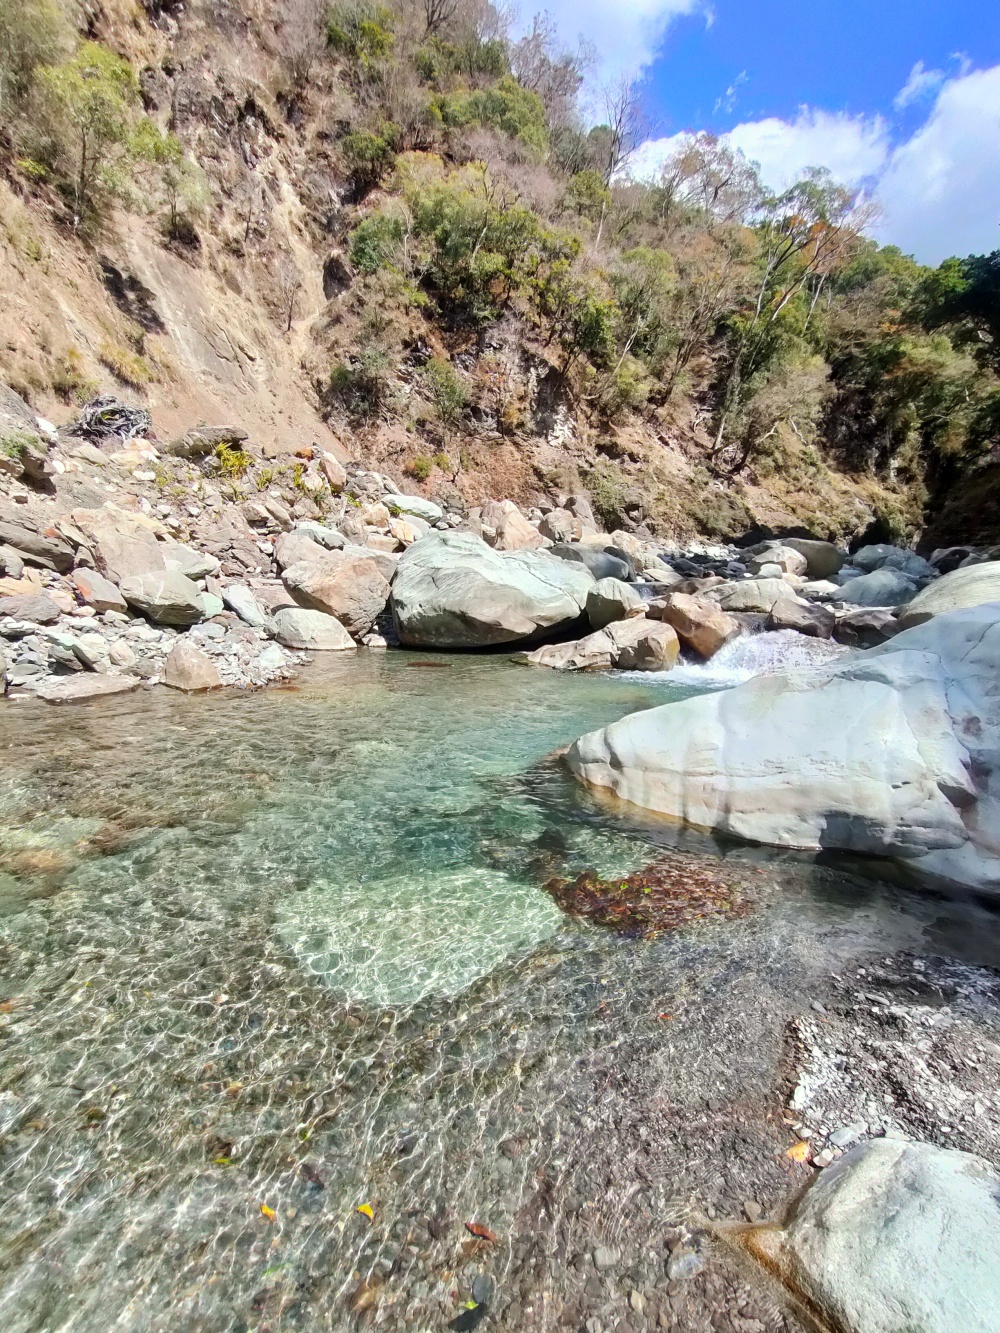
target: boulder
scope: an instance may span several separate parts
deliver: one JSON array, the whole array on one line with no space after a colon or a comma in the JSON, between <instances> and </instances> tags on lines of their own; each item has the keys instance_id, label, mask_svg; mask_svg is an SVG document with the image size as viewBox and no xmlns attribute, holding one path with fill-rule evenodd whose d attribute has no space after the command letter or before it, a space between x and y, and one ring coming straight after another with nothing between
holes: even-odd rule
<instances>
[{"instance_id":1,"label":"boulder","mask_svg":"<svg viewBox=\"0 0 1000 1333\"><path fill-rule=\"evenodd\" d=\"M783 573L806 574L808 567L807 557L789 545L769 546L762 552L749 558L748 568L754 573L765 577L764 568L768 566L776 566L779 571L778 577Z\"/></svg>"},{"instance_id":2,"label":"boulder","mask_svg":"<svg viewBox=\"0 0 1000 1333\"><path fill-rule=\"evenodd\" d=\"M163 683L169 687L188 692L197 692L221 687L222 681L217 668L213 661L197 647L181 637L166 657L163 670Z\"/></svg>"},{"instance_id":3,"label":"boulder","mask_svg":"<svg viewBox=\"0 0 1000 1333\"><path fill-rule=\"evenodd\" d=\"M181 573L165 570L159 573L147 573L124 579L119 588L128 605L141 612L156 623L171 625L188 625L196 623L205 617L198 586Z\"/></svg>"},{"instance_id":4,"label":"boulder","mask_svg":"<svg viewBox=\"0 0 1000 1333\"><path fill-rule=\"evenodd\" d=\"M408 518L399 517L390 519L388 524L389 534L395 541L404 546L410 546L429 530L429 526L426 522L412 516Z\"/></svg>"},{"instance_id":5,"label":"boulder","mask_svg":"<svg viewBox=\"0 0 1000 1333\"><path fill-rule=\"evenodd\" d=\"M612 623L645 614L646 603L634 585L612 578L599 579L588 593L586 603L587 617L593 629L600 630Z\"/></svg>"},{"instance_id":6,"label":"boulder","mask_svg":"<svg viewBox=\"0 0 1000 1333\"><path fill-rule=\"evenodd\" d=\"M540 533L524 516L511 500L499 501L488 501L483 507L480 514L480 523L484 540L497 550L512 551L542 547L547 543Z\"/></svg>"},{"instance_id":7,"label":"boulder","mask_svg":"<svg viewBox=\"0 0 1000 1333\"><path fill-rule=\"evenodd\" d=\"M671 591L665 597L654 600L647 608L647 615L671 625L683 644L704 659L709 659L726 643L741 633L740 623L708 599Z\"/></svg>"},{"instance_id":8,"label":"boulder","mask_svg":"<svg viewBox=\"0 0 1000 1333\"><path fill-rule=\"evenodd\" d=\"M788 597L788 586L781 578L751 579L734 583L722 583L710 588L711 599L719 604L723 610L730 611L769 613L776 602Z\"/></svg>"},{"instance_id":9,"label":"boulder","mask_svg":"<svg viewBox=\"0 0 1000 1333\"><path fill-rule=\"evenodd\" d=\"M874 607L896 607L911 601L917 593L917 584L903 573L888 567L882 567L873 572L848 581L840 587L836 600L856 605Z\"/></svg>"},{"instance_id":10,"label":"boulder","mask_svg":"<svg viewBox=\"0 0 1000 1333\"><path fill-rule=\"evenodd\" d=\"M805 557L807 564L806 572L809 578L815 580L823 580L828 579L842 568L847 558L846 553L830 542L798 538L788 538L781 544L798 552Z\"/></svg>"},{"instance_id":11,"label":"boulder","mask_svg":"<svg viewBox=\"0 0 1000 1333\"><path fill-rule=\"evenodd\" d=\"M35 693L45 701L54 704L84 702L94 699L132 692L142 683L138 676L124 675L116 676L82 673L78 676L49 678L35 687Z\"/></svg>"},{"instance_id":12,"label":"boulder","mask_svg":"<svg viewBox=\"0 0 1000 1333\"><path fill-rule=\"evenodd\" d=\"M567 509L558 508L544 515L538 526L539 533L553 542L570 543L579 541L584 531L582 521Z\"/></svg>"},{"instance_id":13,"label":"boulder","mask_svg":"<svg viewBox=\"0 0 1000 1333\"><path fill-rule=\"evenodd\" d=\"M630 560L623 552L618 552L592 544L572 544L556 543L550 549L550 554L564 560L585 566L597 580L609 578L632 582L635 580L635 572Z\"/></svg>"},{"instance_id":14,"label":"boulder","mask_svg":"<svg viewBox=\"0 0 1000 1333\"><path fill-rule=\"evenodd\" d=\"M392 514L412 515L425 521L430 524L434 524L444 517L444 511L439 505L422 497L389 493L382 497L384 504Z\"/></svg>"},{"instance_id":15,"label":"boulder","mask_svg":"<svg viewBox=\"0 0 1000 1333\"><path fill-rule=\"evenodd\" d=\"M346 551L329 551L320 560L306 560L286 568L282 576L285 587L300 606L335 616L352 635L359 637L368 632L388 602L390 585L373 558L350 554Z\"/></svg>"},{"instance_id":16,"label":"boulder","mask_svg":"<svg viewBox=\"0 0 1000 1333\"><path fill-rule=\"evenodd\" d=\"M387 581L391 582L395 574L399 559L398 555L377 550L365 546L348 543L343 549L343 555L348 557L365 559L374 563L376 567Z\"/></svg>"},{"instance_id":17,"label":"boulder","mask_svg":"<svg viewBox=\"0 0 1000 1333\"><path fill-rule=\"evenodd\" d=\"M474 534L434 531L408 549L400 558L392 588L392 608L400 640L406 645L423 647L466 648L518 642L570 624L582 615L594 579L585 566L558 558L545 551L496 552Z\"/></svg>"},{"instance_id":18,"label":"boulder","mask_svg":"<svg viewBox=\"0 0 1000 1333\"><path fill-rule=\"evenodd\" d=\"M325 549L342 549L346 544L346 538L336 529L311 520L297 522L293 530L293 534L301 533Z\"/></svg>"},{"instance_id":19,"label":"boulder","mask_svg":"<svg viewBox=\"0 0 1000 1333\"><path fill-rule=\"evenodd\" d=\"M72 547L50 530L41 533L11 522L0 521L0 544L10 548L27 563L62 572L68 571L74 563L74 552Z\"/></svg>"},{"instance_id":20,"label":"boulder","mask_svg":"<svg viewBox=\"0 0 1000 1333\"><path fill-rule=\"evenodd\" d=\"M951 570L911 599L900 616L901 627L908 628L922 623L937 615L990 602L1000 602L1000 560Z\"/></svg>"},{"instance_id":21,"label":"boulder","mask_svg":"<svg viewBox=\"0 0 1000 1333\"><path fill-rule=\"evenodd\" d=\"M248 439L247 433L239 428L231 426L206 426L202 425L188 431L165 446L165 452L176 457L191 460L206 457L223 445L233 449L239 449Z\"/></svg>"},{"instance_id":22,"label":"boulder","mask_svg":"<svg viewBox=\"0 0 1000 1333\"><path fill-rule=\"evenodd\" d=\"M585 536L598 533L598 525L590 501L586 495L579 493L569 495L566 499L563 507L580 520Z\"/></svg>"},{"instance_id":23,"label":"boulder","mask_svg":"<svg viewBox=\"0 0 1000 1333\"><path fill-rule=\"evenodd\" d=\"M0 546L0 575L16 580L20 579L24 571L24 560L13 548Z\"/></svg>"},{"instance_id":24,"label":"boulder","mask_svg":"<svg viewBox=\"0 0 1000 1333\"><path fill-rule=\"evenodd\" d=\"M98 571L112 581L120 585L123 580L150 573L166 570L166 563L161 545L149 527L134 516L116 508L109 506L98 510L74 510L70 515L73 525L84 536L93 555Z\"/></svg>"},{"instance_id":25,"label":"boulder","mask_svg":"<svg viewBox=\"0 0 1000 1333\"><path fill-rule=\"evenodd\" d=\"M241 584L231 584L222 589L222 601L224 606L235 613L245 623L257 629L266 630L271 629L271 620L249 588Z\"/></svg>"},{"instance_id":26,"label":"boulder","mask_svg":"<svg viewBox=\"0 0 1000 1333\"><path fill-rule=\"evenodd\" d=\"M935 569L927 560L911 551L888 544L876 544L863 547L850 556L850 564L868 574L883 569L893 569L910 577L915 580L930 578L936 573Z\"/></svg>"},{"instance_id":27,"label":"boulder","mask_svg":"<svg viewBox=\"0 0 1000 1333\"><path fill-rule=\"evenodd\" d=\"M577 641L568 643L545 645L526 655L524 660L529 664L567 671L602 670L618 667L625 669L659 671L669 670L679 655L679 645L676 634L669 626L640 617L611 624Z\"/></svg>"},{"instance_id":28,"label":"boulder","mask_svg":"<svg viewBox=\"0 0 1000 1333\"><path fill-rule=\"evenodd\" d=\"M290 648L317 651L339 651L353 649L357 646L346 629L333 617L322 612L295 607L278 609L274 617L275 636L280 644Z\"/></svg>"},{"instance_id":29,"label":"boulder","mask_svg":"<svg viewBox=\"0 0 1000 1333\"><path fill-rule=\"evenodd\" d=\"M997 771L1000 730L1000 606L988 605L951 613L904 632L864 655L750 680L730 690L700 695L636 714L579 740L569 751L568 763L580 779L643 807L700 826L758 842L817 851L835 849L900 858L915 877L944 879L1000 893L1000 775Z\"/></svg>"},{"instance_id":30,"label":"boulder","mask_svg":"<svg viewBox=\"0 0 1000 1333\"><path fill-rule=\"evenodd\" d=\"M194 581L219 574L220 562L216 557L195 550L189 546L171 541L162 543L160 547L166 569L182 573Z\"/></svg>"},{"instance_id":31,"label":"boulder","mask_svg":"<svg viewBox=\"0 0 1000 1333\"><path fill-rule=\"evenodd\" d=\"M836 615L826 607L816 604L803 603L792 597L777 600L770 612L767 621L767 630L791 629L814 638L827 639L831 637L836 621Z\"/></svg>"},{"instance_id":32,"label":"boulder","mask_svg":"<svg viewBox=\"0 0 1000 1333\"><path fill-rule=\"evenodd\" d=\"M278 568L282 570L300 563L322 560L329 548L316 540L312 535L300 528L279 534L274 544L274 557Z\"/></svg>"},{"instance_id":33,"label":"boulder","mask_svg":"<svg viewBox=\"0 0 1000 1333\"><path fill-rule=\"evenodd\" d=\"M57 603L44 593L26 594L5 597L0 597L0 617L8 617L42 625L54 624L62 613Z\"/></svg>"},{"instance_id":34,"label":"boulder","mask_svg":"<svg viewBox=\"0 0 1000 1333\"><path fill-rule=\"evenodd\" d=\"M924 1143L887 1138L870 1141L854 1149L818 1175L790 1207L779 1228L767 1223L738 1235L745 1247L830 1329L862 1333L996 1333L1000 1301L1000 1177L990 1163L977 1156Z\"/></svg>"},{"instance_id":35,"label":"boulder","mask_svg":"<svg viewBox=\"0 0 1000 1333\"><path fill-rule=\"evenodd\" d=\"M884 608L871 608L849 612L838 617L833 633L833 638L838 642L850 647L867 648L877 646L886 642L902 629L894 611Z\"/></svg>"},{"instance_id":36,"label":"boulder","mask_svg":"<svg viewBox=\"0 0 1000 1333\"><path fill-rule=\"evenodd\" d=\"M74 570L71 578L77 592L84 604L92 607L100 613L110 610L122 611L126 610L126 603L118 588L109 580L95 570L79 568Z\"/></svg>"},{"instance_id":37,"label":"boulder","mask_svg":"<svg viewBox=\"0 0 1000 1333\"><path fill-rule=\"evenodd\" d=\"M320 455L319 464L320 470L333 493L338 494L346 487L348 478L346 471L341 463L330 452L325 452Z\"/></svg>"}]
</instances>

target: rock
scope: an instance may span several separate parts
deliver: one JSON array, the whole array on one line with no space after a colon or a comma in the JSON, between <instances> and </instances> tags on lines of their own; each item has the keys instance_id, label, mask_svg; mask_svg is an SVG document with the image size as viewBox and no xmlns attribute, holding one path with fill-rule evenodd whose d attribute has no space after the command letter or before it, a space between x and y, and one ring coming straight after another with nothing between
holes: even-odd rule
<instances>
[{"instance_id":1,"label":"rock","mask_svg":"<svg viewBox=\"0 0 1000 1333\"><path fill-rule=\"evenodd\" d=\"M106 612L110 610L125 611L126 603L118 588L111 582L95 570L78 568L70 575L77 592L85 604L92 607L98 612Z\"/></svg>"},{"instance_id":2,"label":"rock","mask_svg":"<svg viewBox=\"0 0 1000 1333\"><path fill-rule=\"evenodd\" d=\"M385 579L391 582L395 574L399 559L398 555L375 550L366 546L348 543L343 549L343 555L347 557L364 559L373 562Z\"/></svg>"},{"instance_id":3,"label":"rock","mask_svg":"<svg viewBox=\"0 0 1000 1333\"><path fill-rule=\"evenodd\" d=\"M605 548L589 544L577 544L571 545L560 543L552 546L549 553L561 559L585 566L597 580L612 578L624 581L635 581L635 572L630 561L623 553L615 554Z\"/></svg>"},{"instance_id":4,"label":"rock","mask_svg":"<svg viewBox=\"0 0 1000 1333\"><path fill-rule=\"evenodd\" d=\"M166 569L182 573L194 581L218 574L220 567L218 559L213 556L199 552L185 545L174 542L166 542L159 545Z\"/></svg>"},{"instance_id":5,"label":"rock","mask_svg":"<svg viewBox=\"0 0 1000 1333\"><path fill-rule=\"evenodd\" d=\"M255 628L266 630L271 628L271 620L252 593L245 585L231 584L222 589L222 599L224 606L231 610L247 624Z\"/></svg>"},{"instance_id":6,"label":"rock","mask_svg":"<svg viewBox=\"0 0 1000 1333\"><path fill-rule=\"evenodd\" d=\"M222 614L225 608L221 596L202 590L199 594L199 601L204 619L209 620Z\"/></svg>"},{"instance_id":7,"label":"rock","mask_svg":"<svg viewBox=\"0 0 1000 1333\"><path fill-rule=\"evenodd\" d=\"M301 533L325 549L342 549L346 544L346 539L337 529L309 520L296 523L293 534ZM279 542L284 539L279 538Z\"/></svg>"},{"instance_id":8,"label":"rock","mask_svg":"<svg viewBox=\"0 0 1000 1333\"><path fill-rule=\"evenodd\" d=\"M433 531L401 556L392 587L391 603L398 634L404 644L422 647L465 648L517 642L572 623L581 616L594 581L587 568L540 551L496 552L474 534Z\"/></svg>"},{"instance_id":9,"label":"rock","mask_svg":"<svg viewBox=\"0 0 1000 1333\"><path fill-rule=\"evenodd\" d=\"M390 493L382 497L385 505L391 513L398 514L411 515L433 524L444 517L444 511L439 505L422 497Z\"/></svg>"},{"instance_id":10,"label":"rock","mask_svg":"<svg viewBox=\"0 0 1000 1333\"><path fill-rule=\"evenodd\" d=\"M275 636L279 643L291 648L318 651L338 651L356 648L356 644L346 629L333 617L322 612L295 607L278 609L274 617Z\"/></svg>"},{"instance_id":11,"label":"rock","mask_svg":"<svg viewBox=\"0 0 1000 1333\"><path fill-rule=\"evenodd\" d=\"M588 593L586 603L587 617L593 629L599 630L614 622L645 614L646 603L634 585L614 578L604 578L595 583Z\"/></svg>"},{"instance_id":12,"label":"rock","mask_svg":"<svg viewBox=\"0 0 1000 1333\"><path fill-rule=\"evenodd\" d=\"M899 632L902 627L894 612L885 608L872 608L848 612L838 617L833 633L833 638L846 646L867 648L882 644Z\"/></svg>"},{"instance_id":13,"label":"rock","mask_svg":"<svg viewBox=\"0 0 1000 1333\"><path fill-rule=\"evenodd\" d=\"M788 585L781 579L752 579L736 583L724 583L711 588L711 599L715 601L726 611L769 613L776 602L788 596Z\"/></svg>"},{"instance_id":14,"label":"rock","mask_svg":"<svg viewBox=\"0 0 1000 1333\"><path fill-rule=\"evenodd\" d=\"M667 1275L669 1282L690 1280L704 1271L705 1263L703 1256L695 1251L683 1248L677 1248L671 1255L667 1265Z\"/></svg>"},{"instance_id":15,"label":"rock","mask_svg":"<svg viewBox=\"0 0 1000 1333\"><path fill-rule=\"evenodd\" d=\"M765 577L764 566L776 566L781 573L806 574L808 567L807 557L789 545L768 546L763 553L750 557L747 565L751 571Z\"/></svg>"},{"instance_id":16,"label":"rock","mask_svg":"<svg viewBox=\"0 0 1000 1333\"><path fill-rule=\"evenodd\" d=\"M320 455L319 467L330 488L335 494L339 494L346 487L348 478L346 471L341 463L330 452L324 452Z\"/></svg>"},{"instance_id":17,"label":"rock","mask_svg":"<svg viewBox=\"0 0 1000 1333\"><path fill-rule=\"evenodd\" d=\"M36 624L46 625L55 623L62 613L56 602L48 596L42 593L0 598L0 617L8 616L18 620L29 621Z\"/></svg>"},{"instance_id":18,"label":"rock","mask_svg":"<svg viewBox=\"0 0 1000 1333\"><path fill-rule=\"evenodd\" d=\"M865 573L870 573L884 569L893 569L915 580L925 579L933 576L936 571L930 563L913 552L887 544L876 544L861 548L850 556L850 564Z\"/></svg>"},{"instance_id":19,"label":"rock","mask_svg":"<svg viewBox=\"0 0 1000 1333\"><path fill-rule=\"evenodd\" d=\"M829 579L817 579L804 582L799 590L803 596L827 600L835 598L839 593L840 585Z\"/></svg>"},{"instance_id":20,"label":"rock","mask_svg":"<svg viewBox=\"0 0 1000 1333\"><path fill-rule=\"evenodd\" d=\"M288 532L281 533L277 538L274 545L274 558L279 569L283 570L297 564L322 560L330 548L317 541L300 527Z\"/></svg>"},{"instance_id":21,"label":"rock","mask_svg":"<svg viewBox=\"0 0 1000 1333\"><path fill-rule=\"evenodd\" d=\"M24 571L24 559L10 547L0 547L0 574L19 581Z\"/></svg>"},{"instance_id":22,"label":"rock","mask_svg":"<svg viewBox=\"0 0 1000 1333\"><path fill-rule=\"evenodd\" d=\"M189 692L202 691L221 687L222 681L217 668L210 658L197 647L181 637L166 657L163 670L163 683L172 688Z\"/></svg>"},{"instance_id":23,"label":"rock","mask_svg":"<svg viewBox=\"0 0 1000 1333\"><path fill-rule=\"evenodd\" d=\"M683 643L704 659L709 659L725 644L742 632L740 623L708 599L670 591L665 597L654 600L647 608L647 615L671 625Z\"/></svg>"},{"instance_id":24,"label":"rock","mask_svg":"<svg viewBox=\"0 0 1000 1333\"><path fill-rule=\"evenodd\" d=\"M299 605L336 617L349 632L358 637L368 632L388 602L390 585L374 560L366 556L356 556L344 551L329 551L317 560L306 560L286 568L283 574L284 585Z\"/></svg>"},{"instance_id":25,"label":"rock","mask_svg":"<svg viewBox=\"0 0 1000 1333\"><path fill-rule=\"evenodd\" d=\"M768 562L758 563L754 571L757 577L763 579L782 579L784 572L779 564Z\"/></svg>"},{"instance_id":26,"label":"rock","mask_svg":"<svg viewBox=\"0 0 1000 1333\"><path fill-rule=\"evenodd\" d=\"M583 524L579 518L566 509L556 509L543 516L538 527L539 533L553 542L570 543L579 541L583 534Z\"/></svg>"},{"instance_id":27,"label":"rock","mask_svg":"<svg viewBox=\"0 0 1000 1333\"><path fill-rule=\"evenodd\" d=\"M181 573L165 570L159 573L146 573L124 579L119 588L129 606L141 612L156 623L170 625L188 625L196 623L205 617L197 585Z\"/></svg>"},{"instance_id":28,"label":"rock","mask_svg":"<svg viewBox=\"0 0 1000 1333\"><path fill-rule=\"evenodd\" d=\"M364 508L361 513L362 523L383 530L388 530L390 515L389 509L379 501Z\"/></svg>"},{"instance_id":29,"label":"rock","mask_svg":"<svg viewBox=\"0 0 1000 1333\"><path fill-rule=\"evenodd\" d=\"M414 516L408 518L390 518L388 526L390 536L404 546L410 546L429 530L429 525Z\"/></svg>"},{"instance_id":30,"label":"rock","mask_svg":"<svg viewBox=\"0 0 1000 1333\"><path fill-rule=\"evenodd\" d=\"M213 453L221 445L238 450L248 439L247 433L239 428L231 426L217 426L213 427L201 425L192 429L166 445L165 452L173 456L191 460L205 457Z\"/></svg>"},{"instance_id":31,"label":"rock","mask_svg":"<svg viewBox=\"0 0 1000 1333\"><path fill-rule=\"evenodd\" d=\"M937 615L990 602L1000 602L1000 560L959 568L946 574L912 598L899 617L901 627L908 628L923 623Z\"/></svg>"},{"instance_id":32,"label":"rock","mask_svg":"<svg viewBox=\"0 0 1000 1333\"><path fill-rule=\"evenodd\" d=\"M73 548L49 531L41 533L10 522L0 521L0 544L13 549L25 562L61 572L69 571L74 562Z\"/></svg>"},{"instance_id":33,"label":"rock","mask_svg":"<svg viewBox=\"0 0 1000 1333\"><path fill-rule=\"evenodd\" d=\"M818 1323L856 1333L995 1333L1000 1300L1000 1179L992 1166L980 1157L923 1143L881 1138L855 1148L817 1177L791 1207L780 1230L767 1225L742 1233L743 1245L818 1315Z\"/></svg>"},{"instance_id":34,"label":"rock","mask_svg":"<svg viewBox=\"0 0 1000 1333\"><path fill-rule=\"evenodd\" d=\"M608 1271L616 1266L621 1260L621 1252L612 1247L600 1246L593 1251L594 1265L599 1272Z\"/></svg>"},{"instance_id":35,"label":"rock","mask_svg":"<svg viewBox=\"0 0 1000 1333\"><path fill-rule=\"evenodd\" d=\"M383 534L369 529L364 543L367 550L374 552L391 553L396 551L399 544L396 538L388 533Z\"/></svg>"},{"instance_id":36,"label":"rock","mask_svg":"<svg viewBox=\"0 0 1000 1333\"><path fill-rule=\"evenodd\" d=\"M108 651L108 658L110 663L121 668L127 669L135 665L137 659L135 654L126 642L120 640L111 644Z\"/></svg>"},{"instance_id":37,"label":"rock","mask_svg":"<svg viewBox=\"0 0 1000 1333\"><path fill-rule=\"evenodd\" d=\"M134 516L109 506L99 510L74 510L70 515L73 525L83 534L94 557L98 571L112 581L120 585L123 580L150 573L167 570L164 554L153 532Z\"/></svg>"},{"instance_id":38,"label":"rock","mask_svg":"<svg viewBox=\"0 0 1000 1333\"><path fill-rule=\"evenodd\" d=\"M660 671L669 670L679 656L679 642L672 628L662 623L636 617L612 624L577 641L566 643L545 645L526 655L524 661L530 665L570 671L603 670L619 667L623 669Z\"/></svg>"},{"instance_id":39,"label":"rock","mask_svg":"<svg viewBox=\"0 0 1000 1333\"><path fill-rule=\"evenodd\" d=\"M801 602L791 597L777 600L770 612L766 626L768 630L792 629L814 638L827 639L831 637L836 621L836 615L824 606Z\"/></svg>"},{"instance_id":40,"label":"rock","mask_svg":"<svg viewBox=\"0 0 1000 1333\"><path fill-rule=\"evenodd\" d=\"M545 540L536 528L532 526L512 501L506 500L502 502L490 501L481 509L480 520L484 540L497 550L510 551L539 548L545 545Z\"/></svg>"},{"instance_id":41,"label":"rock","mask_svg":"<svg viewBox=\"0 0 1000 1333\"><path fill-rule=\"evenodd\" d=\"M42 682L35 687L35 693L45 701L53 704L83 702L94 699L131 692L138 688L141 682L139 677L126 675L114 676L85 673L67 678L55 677Z\"/></svg>"},{"instance_id":42,"label":"rock","mask_svg":"<svg viewBox=\"0 0 1000 1333\"><path fill-rule=\"evenodd\" d=\"M815 580L823 580L828 579L842 568L847 558L847 554L830 542L809 539L789 538L783 541L782 545L796 551L806 558L807 566L806 572L809 578Z\"/></svg>"},{"instance_id":43,"label":"rock","mask_svg":"<svg viewBox=\"0 0 1000 1333\"><path fill-rule=\"evenodd\" d=\"M580 520L584 530L584 535L594 534L598 533L598 527L591 504L587 496L579 493L569 495L566 499L563 507Z\"/></svg>"},{"instance_id":44,"label":"rock","mask_svg":"<svg viewBox=\"0 0 1000 1333\"><path fill-rule=\"evenodd\" d=\"M0 643L0 696L6 692L7 682L7 665L6 656L4 652L2 643Z\"/></svg>"},{"instance_id":45,"label":"rock","mask_svg":"<svg viewBox=\"0 0 1000 1333\"><path fill-rule=\"evenodd\" d=\"M929 558L929 563L941 574L946 574L959 567L967 560L973 559L977 556L976 548L969 546L953 546L946 548L939 548L933 551Z\"/></svg>"},{"instance_id":46,"label":"rock","mask_svg":"<svg viewBox=\"0 0 1000 1333\"><path fill-rule=\"evenodd\" d=\"M917 586L909 577L892 568L884 567L873 572L848 581L840 587L837 600L855 605L875 607L895 607L911 601L917 592Z\"/></svg>"}]
</instances>

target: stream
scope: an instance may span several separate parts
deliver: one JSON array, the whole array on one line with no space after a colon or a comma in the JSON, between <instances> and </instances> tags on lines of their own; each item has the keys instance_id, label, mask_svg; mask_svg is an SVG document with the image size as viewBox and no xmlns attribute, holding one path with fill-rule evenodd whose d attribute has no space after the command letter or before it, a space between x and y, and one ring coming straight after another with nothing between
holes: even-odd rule
<instances>
[{"instance_id":1,"label":"stream","mask_svg":"<svg viewBox=\"0 0 1000 1333\"><path fill-rule=\"evenodd\" d=\"M64 710L26 699L0 706L0 1320L4 1333L165 1333L470 1327L689 1330L748 1327L799 1330L800 1324L754 1276L723 1255L685 1294L666 1272L672 1232L737 1214L745 1198L773 1205L802 1177L787 1169L788 1019L807 1008L829 974L876 954L936 955L995 967L980 908L909 892L850 867L709 842L638 814L609 813L569 778L552 753L585 731L714 682L694 675L619 678L531 671L499 657L370 652L318 661L290 688L186 698L161 690ZM564 915L540 885L552 875L626 875L666 852L702 870L723 863L753 886L753 910L643 941Z\"/></svg>"}]
</instances>

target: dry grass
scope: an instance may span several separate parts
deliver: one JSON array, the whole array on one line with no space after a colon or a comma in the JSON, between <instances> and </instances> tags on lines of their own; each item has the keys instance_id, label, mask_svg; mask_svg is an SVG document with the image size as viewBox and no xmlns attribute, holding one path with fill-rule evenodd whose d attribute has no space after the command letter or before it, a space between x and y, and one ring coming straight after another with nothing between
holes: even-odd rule
<instances>
[{"instance_id":1,"label":"dry grass","mask_svg":"<svg viewBox=\"0 0 1000 1333\"><path fill-rule=\"evenodd\" d=\"M101 343L97 353L98 359L120 382L138 391L144 390L156 377L153 369L144 357L128 348L111 340L106 340Z\"/></svg>"}]
</instances>

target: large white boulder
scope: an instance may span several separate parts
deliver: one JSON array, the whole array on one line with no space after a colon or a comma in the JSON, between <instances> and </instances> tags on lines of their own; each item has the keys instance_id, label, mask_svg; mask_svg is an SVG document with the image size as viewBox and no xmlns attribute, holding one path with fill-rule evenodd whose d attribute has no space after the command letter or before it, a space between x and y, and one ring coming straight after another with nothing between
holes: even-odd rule
<instances>
[{"instance_id":1,"label":"large white boulder","mask_svg":"<svg viewBox=\"0 0 1000 1333\"><path fill-rule=\"evenodd\" d=\"M955 569L927 587L912 599L901 614L900 623L906 628L922 623L937 615L993 601L1000 601L1000 561L992 561Z\"/></svg>"},{"instance_id":2,"label":"large white boulder","mask_svg":"<svg viewBox=\"0 0 1000 1333\"><path fill-rule=\"evenodd\" d=\"M916 872L1000 890L1000 605L993 604L946 615L897 636L880 648L830 664L753 679L731 690L701 695L631 715L576 742L567 755L571 769L585 782L635 804L693 825L768 844L812 850L838 849L903 858Z\"/></svg>"},{"instance_id":3,"label":"large white boulder","mask_svg":"<svg viewBox=\"0 0 1000 1333\"><path fill-rule=\"evenodd\" d=\"M421 647L464 648L519 642L579 619L595 579L583 565L559 559L543 550L496 551L474 534L433 531L409 548L400 558L392 587L391 601L399 637L404 644Z\"/></svg>"},{"instance_id":4,"label":"large white boulder","mask_svg":"<svg viewBox=\"0 0 1000 1333\"><path fill-rule=\"evenodd\" d=\"M782 1227L762 1226L741 1236L746 1248L821 1317L823 1325L853 1333L994 1333L1000 1325L1000 1179L988 1162L974 1155L921 1143L882 1138L857 1147L817 1177L791 1207Z\"/></svg>"}]
</instances>

